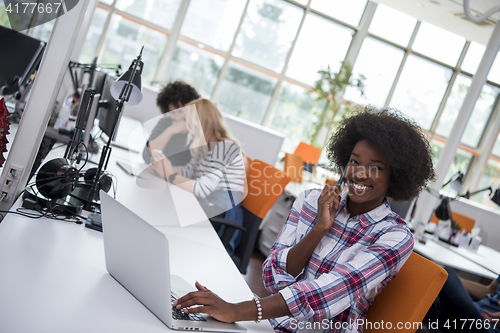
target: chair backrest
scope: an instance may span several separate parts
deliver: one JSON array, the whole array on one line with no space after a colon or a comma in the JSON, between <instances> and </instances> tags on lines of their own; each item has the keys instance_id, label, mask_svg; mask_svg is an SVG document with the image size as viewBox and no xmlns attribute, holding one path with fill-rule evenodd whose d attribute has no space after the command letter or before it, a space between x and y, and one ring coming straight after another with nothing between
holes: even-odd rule
<instances>
[{"instance_id":1,"label":"chair backrest","mask_svg":"<svg viewBox=\"0 0 500 333\"><path fill-rule=\"evenodd\" d=\"M473 228L475 224L475 220L473 219L458 213L452 211L452 218L460 225L461 229L465 229L468 233L471 233ZM435 214L433 214L431 218L430 222L437 223L435 224L439 223L439 220Z\"/></svg>"},{"instance_id":2,"label":"chair backrest","mask_svg":"<svg viewBox=\"0 0 500 333\"><path fill-rule=\"evenodd\" d=\"M377 295L367 314L367 323L364 330L365 333L378 332L382 332L387 331L376 325L383 321L386 329L391 322L393 330L397 328L398 323L403 323L403 327L397 329L398 332L414 332L419 328L417 324L421 322L428 310L439 293L446 280L448 274L444 269L435 263L413 252L393 280L391 280L381 293Z\"/></svg>"},{"instance_id":3,"label":"chair backrest","mask_svg":"<svg viewBox=\"0 0 500 333\"><path fill-rule=\"evenodd\" d=\"M286 153L284 159L284 172L289 176L291 181L299 183L303 182L302 181L302 175L304 167L302 158L299 155Z\"/></svg>"},{"instance_id":4,"label":"chair backrest","mask_svg":"<svg viewBox=\"0 0 500 333\"><path fill-rule=\"evenodd\" d=\"M337 183L339 181L334 179L328 178L325 180L325 184L329 184L333 185Z\"/></svg>"},{"instance_id":5,"label":"chair backrest","mask_svg":"<svg viewBox=\"0 0 500 333\"><path fill-rule=\"evenodd\" d=\"M255 159L250 164L249 170L247 174L247 179L248 193L242 204L244 208L245 208L258 217L263 219L267 213L271 208L283 192L290 179L288 175L271 165L259 160Z\"/></svg>"},{"instance_id":6,"label":"chair backrest","mask_svg":"<svg viewBox=\"0 0 500 333\"><path fill-rule=\"evenodd\" d=\"M294 153L295 155L299 155L302 158L303 162L314 165L317 165L322 150L304 142L300 142L296 149Z\"/></svg>"},{"instance_id":7,"label":"chair backrest","mask_svg":"<svg viewBox=\"0 0 500 333\"><path fill-rule=\"evenodd\" d=\"M286 174L274 167L262 161L256 159L252 161L247 175L248 193L243 202L243 212L244 210L243 226L246 230L242 235L241 241L232 257L236 265L242 274L246 274L247 267L257 239L260 225L262 220L283 192L290 179Z\"/></svg>"}]
</instances>

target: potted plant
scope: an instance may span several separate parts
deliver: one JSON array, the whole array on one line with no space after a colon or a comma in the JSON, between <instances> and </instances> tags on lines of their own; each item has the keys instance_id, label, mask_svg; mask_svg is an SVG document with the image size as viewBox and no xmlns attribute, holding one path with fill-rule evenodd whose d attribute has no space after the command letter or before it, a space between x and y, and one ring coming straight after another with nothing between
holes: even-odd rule
<instances>
[{"instance_id":1,"label":"potted plant","mask_svg":"<svg viewBox=\"0 0 500 333\"><path fill-rule=\"evenodd\" d=\"M320 141L318 137L324 127L329 134L337 117L340 111L349 108L348 102L341 97L347 87L356 87L363 96L364 92L364 81L366 78L361 74L356 78L353 77L352 67L348 61L343 61L338 71L333 73L329 65L324 69L319 70L320 78L315 82L314 87L311 91L318 94L317 100L327 100L328 102L324 110L318 116L318 120L311 132L310 136L311 144L320 147L324 146L328 135Z\"/></svg>"}]
</instances>

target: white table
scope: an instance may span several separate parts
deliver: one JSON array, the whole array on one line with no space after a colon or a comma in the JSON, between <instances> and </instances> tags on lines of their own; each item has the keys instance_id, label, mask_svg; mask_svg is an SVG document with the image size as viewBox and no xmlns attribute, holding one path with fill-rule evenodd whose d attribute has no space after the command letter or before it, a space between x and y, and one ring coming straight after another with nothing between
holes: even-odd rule
<instances>
[{"instance_id":1,"label":"white table","mask_svg":"<svg viewBox=\"0 0 500 333\"><path fill-rule=\"evenodd\" d=\"M439 264L491 279L497 278L500 273L500 253L488 247L481 245L476 253L463 248L454 247L438 240L428 239L425 245L415 240L414 251Z\"/></svg>"},{"instance_id":2,"label":"white table","mask_svg":"<svg viewBox=\"0 0 500 333\"><path fill-rule=\"evenodd\" d=\"M18 333L31 332L43 333L114 332L165 332L170 330L108 274L105 267L102 233L71 223L46 219L31 219L10 213L0 224L0 332ZM115 147L108 168L118 179L117 199L136 212L144 215L145 207L152 208L143 217L165 234L169 240L171 257L171 272L182 277L192 284L198 281L211 289L224 299L234 302L252 299L253 295L243 278L227 254L213 228L206 218L199 214L203 212L192 194L177 188L173 189L161 188L149 189L138 186L134 177L128 175L116 165L115 158L127 160L128 156ZM155 196L169 189L180 203L176 207L185 211L178 213L180 219L194 217L203 221L183 228L165 219L162 205L155 205ZM266 321L259 324L252 322L241 323L251 332L272 332L272 326ZM12 210L19 206L18 201Z\"/></svg>"}]
</instances>

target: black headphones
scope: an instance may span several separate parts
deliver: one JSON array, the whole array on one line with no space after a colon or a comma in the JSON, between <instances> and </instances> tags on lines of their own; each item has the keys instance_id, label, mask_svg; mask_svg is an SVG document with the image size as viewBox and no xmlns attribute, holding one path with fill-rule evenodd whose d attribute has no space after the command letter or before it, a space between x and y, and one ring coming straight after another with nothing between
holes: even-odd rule
<instances>
[{"instance_id":1,"label":"black headphones","mask_svg":"<svg viewBox=\"0 0 500 333\"><path fill-rule=\"evenodd\" d=\"M98 189L108 192L110 189L112 185L112 179L109 174L108 172L102 171L101 172L98 182ZM98 168L91 168L87 170L86 170L84 174L84 179L86 184L92 184L93 181L96 175Z\"/></svg>"}]
</instances>

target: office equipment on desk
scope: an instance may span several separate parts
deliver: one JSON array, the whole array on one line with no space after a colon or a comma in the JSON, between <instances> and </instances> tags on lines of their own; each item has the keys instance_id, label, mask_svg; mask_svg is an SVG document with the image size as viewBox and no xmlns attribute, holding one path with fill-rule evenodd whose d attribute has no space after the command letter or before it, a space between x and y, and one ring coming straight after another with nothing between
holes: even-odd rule
<instances>
[{"instance_id":1,"label":"office equipment on desk","mask_svg":"<svg viewBox=\"0 0 500 333\"><path fill-rule=\"evenodd\" d=\"M3 47L0 47L0 59L3 59L0 63L0 94L5 96L15 94L15 109L14 114L18 123L24 111L28 95L32 85L32 76L38 68L45 50L45 43L21 33L10 29L6 27L0 26L0 37ZM16 53L11 51L16 49Z\"/></svg>"},{"instance_id":2,"label":"office equipment on desk","mask_svg":"<svg viewBox=\"0 0 500 333\"><path fill-rule=\"evenodd\" d=\"M89 210L99 206L99 190L101 189L103 182L106 183L104 179L107 175L104 171L107 167L111 152L111 142L117 129L117 125L122 113L125 103L129 103L133 105L139 103L142 98L140 90L140 77L144 65L142 61L142 48L137 58L134 59L128 71L115 82L116 88L110 87L111 90L120 91L115 108L115 116L112 120L111 133L106 144L103 148L98 166L93 173L92 177L84 184L77 185L72 195L76 197L85 203L84 209ZM135 86L139 82L139 87Z\"/></svg>"},{"instance_id":3,"label":"office equipment on desk","mask_svg":"<svg viewBox=\"0 0 500 333\"><path fill-rule=\"evenodd\" d=\"M99 122L99 128L105 133L108 138L111 137L114 141L116 138L116 133L113 133L115 122L117 127L121 120L118 117L121 115L115 111L116 107L116 101L111 93L111 88L115 81L116 81L116 77L109 75L107 75L105 79L103 88L101 98L99 102L99 111L97 115Z\"/></svg>"},{"instance_id":4,"label":"office equipment on desk","mask_svg":"<svg viewBox=\"0 0 500 333\"><path fill-rule=\"evenodd\" d=\"M459 225L461 230L465 229L466 232L470 233L474 227L475 223L475 220L471 218L453 211L451 213L451 218ZM431 218L430 222L437 224L439 223L440 219L437 217L435 213L434 213Z\"/></svg>"},{"instance_id":5,"label":"office equipment on desk","mask_svg":"<svg viewBox=\"0 0 500 333\"><path fill-rule=\"evenodd\" d=\"M192 318L173 318L175 311L172 305L171 294L175 297L180 297L193 290L193 287L179 277L170 275L168 241L165 235L136 215L120 203L101 190L101 202L104 246L106 267L111 276L133 295L169 328L176 330L191 330L217 332L246 332L245 328L235 323L222 323L207 315L197 314Z\"/></svg>"},{"instance_id":6,"label":"office equipment on desk","mask_svg":"<svg viewBox=\"0 0 500 333\"><path fill-rule=\"evenodd\" d=\"M367 317L367 321L372 324L365 326L364 332L368 333L379 332L380 323L385 323L386 327L398 328L398 332L414 332L419 328L414 323L420 323L440 291L446 280L448 274L443 268L415 253L411 253L411 255L398 273L376 297L373 303L368 310ZM399 327L400 324L403 323L404 327ZM406 323L411 323L409 328Z\"/></svg>"}]
</instances>

